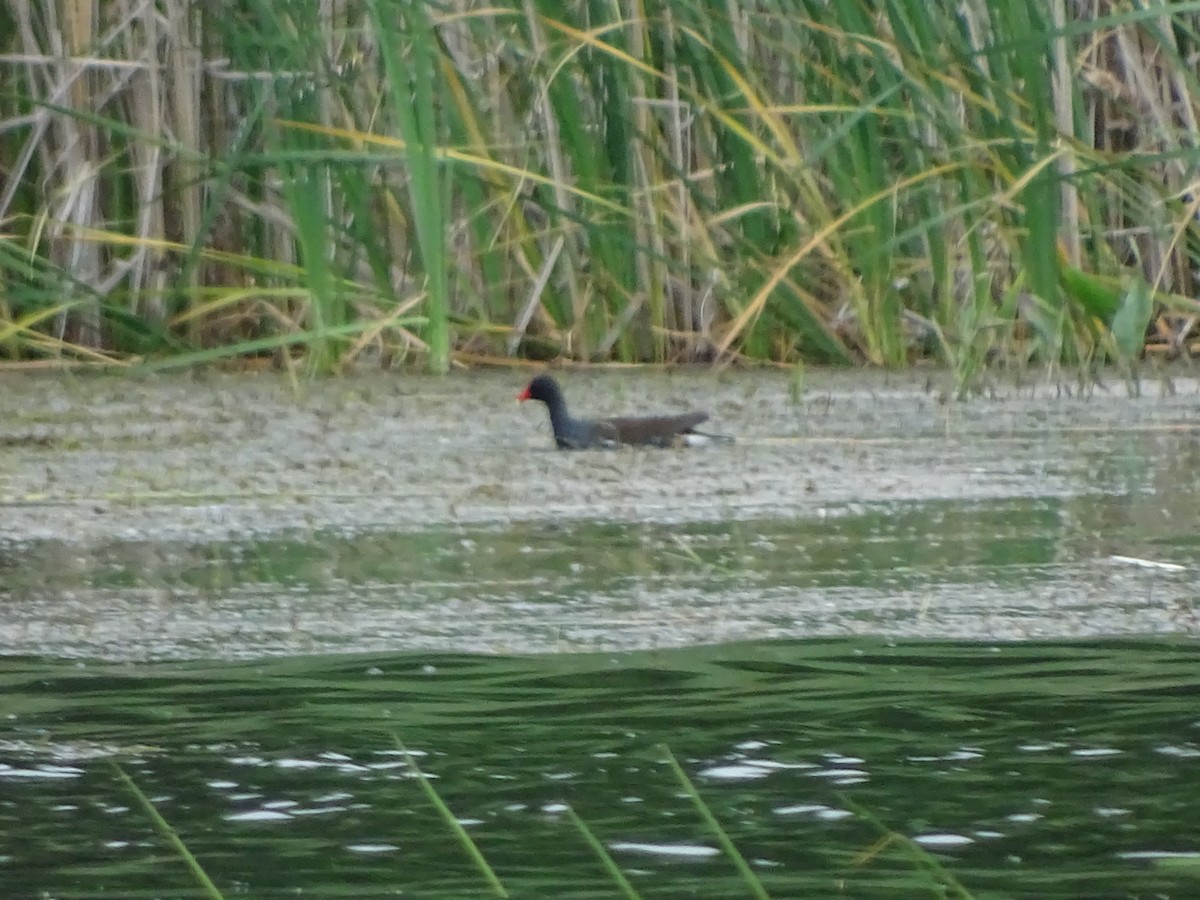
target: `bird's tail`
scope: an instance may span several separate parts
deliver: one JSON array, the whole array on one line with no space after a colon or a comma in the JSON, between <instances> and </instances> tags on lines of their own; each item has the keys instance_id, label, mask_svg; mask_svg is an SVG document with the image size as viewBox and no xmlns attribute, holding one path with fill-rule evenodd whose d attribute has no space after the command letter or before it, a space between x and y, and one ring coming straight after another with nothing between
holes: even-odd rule
<instances>
[{"instance_id":1,"label":"bird's tail","mask_svg":"<svg viewBox=\"0 0 1200 900\"><path fill-rule=\"evenodd\" d=\"M719 443L733 443L736 439L730 435L702 432L693 430L683 434L680 436L686 446L702 446Z\"/></svg>"}]
</instances>

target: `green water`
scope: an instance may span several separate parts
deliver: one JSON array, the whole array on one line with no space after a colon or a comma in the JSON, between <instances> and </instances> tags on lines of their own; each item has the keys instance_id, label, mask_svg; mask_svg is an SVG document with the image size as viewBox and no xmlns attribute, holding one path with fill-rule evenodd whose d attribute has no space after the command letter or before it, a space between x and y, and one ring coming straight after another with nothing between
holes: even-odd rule
<instances>
[{"instance_id":1,"label":"green water","mask_svg":"<svg viewBox=\"0 0 1200 900\"><path fill-rule=\"evenodd\" d=\"M568 802L607 845L644 897L734 897L750 895L665 763L659 744L668 744L773 897L937 897L940 879L899 842L870 853L881 833L848 809L851 803L920 842L976 897L1190 897L1200 892L1200 653L1193 644L1140 642L980 645L933 643L888 644L866 639L742 644L629 654L498 657L426 654L325 656L249 663L95 665L0 660L6 717L0 778L0 872L6 897L198 897L190 877L105 760L121 761L228 897L487 897L487 887L401 763L392 736L403 739L515 897L611 897L616 893L590 849L560 809Z\"/></svg>"}]
</instances>

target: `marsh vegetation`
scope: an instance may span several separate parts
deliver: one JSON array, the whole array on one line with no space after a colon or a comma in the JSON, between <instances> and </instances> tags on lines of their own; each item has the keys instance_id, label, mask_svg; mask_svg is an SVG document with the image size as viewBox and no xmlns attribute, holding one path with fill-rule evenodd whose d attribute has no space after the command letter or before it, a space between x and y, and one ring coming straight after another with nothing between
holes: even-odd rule
<instances>
[{"instance_id":1,"label":"marsh vegetation","mask_svg":"<svg viewBox=\"0 0 1200 900\"><path fill-rule=\"evenodd\" d=\"M594 361L768 360L898 365L927 357L952 365L965 383L984 365L1132 360L1144 351L1186 355L1196 339L1197 214L1195 152L1200 16L1189 4L859 3L548 2L430 4L405 0L141 5L90 0L4 0L0 15L0 357L23 364L184 364L233 356L328 372L359 362L417 361L441 372L452 363L531 357Z\"/></svg>"}]
</instances>

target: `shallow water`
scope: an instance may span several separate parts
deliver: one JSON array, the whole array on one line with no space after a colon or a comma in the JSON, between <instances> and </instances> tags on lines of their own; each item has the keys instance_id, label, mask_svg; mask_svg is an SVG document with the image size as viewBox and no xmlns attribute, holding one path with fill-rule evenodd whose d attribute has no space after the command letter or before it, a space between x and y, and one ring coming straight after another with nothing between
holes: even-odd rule
<instances>
[{"instance_id":1,"label":"shallow water","mask_svg":"<svg viewBox=\"0 0 1200 900\"><path fill-rule=\"evenodd\" d=\"M12 653L113 660L255 658L277 655L406 650L505 653L582 652L660 648L739 640L873 634L897 638L1013 639L1118 635L1200 635L1194 569L1200 555L1200 539L1142 525L1162 510L1142 510L1138 501L1104 495L1095 498L859 504L816 519L759 519L670 525L631 522L458 526L351 536L327 533L225 542L119 541L85 549L68 542L40 542L12 558L7 573L7 615L0 622L0 644ZM1180 569L1146 568L1113 553L1168 559ZM1185 497L1168 521L1173 529L1196 501Z\"/></svg>"},{"instance_id":2,"label":"shallow water","mask_svg":"<svg viewBox=\"0 0 1200 900\"><path fill-rule=\"evenodd\" d=\"M669 746L773 896L924 897L955 877L976 897L1195 897L1200 879L1197 565L1200 560L1199 385L1185 378L1147 383L1137 399L1117 385L1078 400L1053 385L1011 386L965 404L942 404L915 379L811 375L797 400L786 378L741 372L728 376L576 376L563 379L578 412L656 411L705 405L738 443L688 451L554 452L543 410L510 402L521 380L502 375L319 382L298 395L276 377L131 380L0 377L0 897L179 897L196 895L186 868L109 765L118 759L229 896L489 896L487 886L423 796L395 746L402 738L515 896L612 897L616 889L560 806L576 808L646 897L748 896L748 889L674 779L660 744ZM896 838L880 846L881 827L918 842L933 858Z\"/></svg>"},{"instance_id":3,"label":"shallow water","mask_svg":"<svg viewBox=\"0 0 1200 900\"><path fill-rule=\"evenodd\" d=\"M709 409L713 430L738 436L737 442L693 451L555 452L543 406L514 402L523 376L490 373L439 380L408 376L320 382L300 387L274 376L159 379L0 377L0 543L47 539L86 545L139 538L197 541L311 531L417 530L428 526L586 521L686 522L836 516L849 504L938 500L981 501L1154 493L1179 506L1197 494L1200 382L1182 377L1145 383L1141 397L1129 397L1119 382L1077 398L1052 383L997 388L993 397L946 405L921 380L868 373L808 375L798 395L787 376L739 371L728 375L578 374L562 376L569 400L580 415Z\"/></svg>"}]
</instances>

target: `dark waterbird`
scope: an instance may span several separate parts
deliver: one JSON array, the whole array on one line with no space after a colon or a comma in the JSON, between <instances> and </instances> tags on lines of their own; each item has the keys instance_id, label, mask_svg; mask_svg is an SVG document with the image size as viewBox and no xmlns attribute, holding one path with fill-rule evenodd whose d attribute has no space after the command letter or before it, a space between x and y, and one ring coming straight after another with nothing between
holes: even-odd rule
<instances>
[{"instance_id":1,"label":"dark waterbird","mask_svg":"<svg viewBox=\"0 0 1200 900\"><path fill-rule=\"evenodd\" d=\"M694 427L710 418L706 412L695 412L665 416L588 419L574 418L569 413L561 389L550 375L541 375L534 378L518 396L519 401L538 400L547 406L556 443L560 449L610 448L625 445L637 445L663 447L696 444L715 440L730 441L730 437L696 432Z\"/></svg>"}]
</instances>

